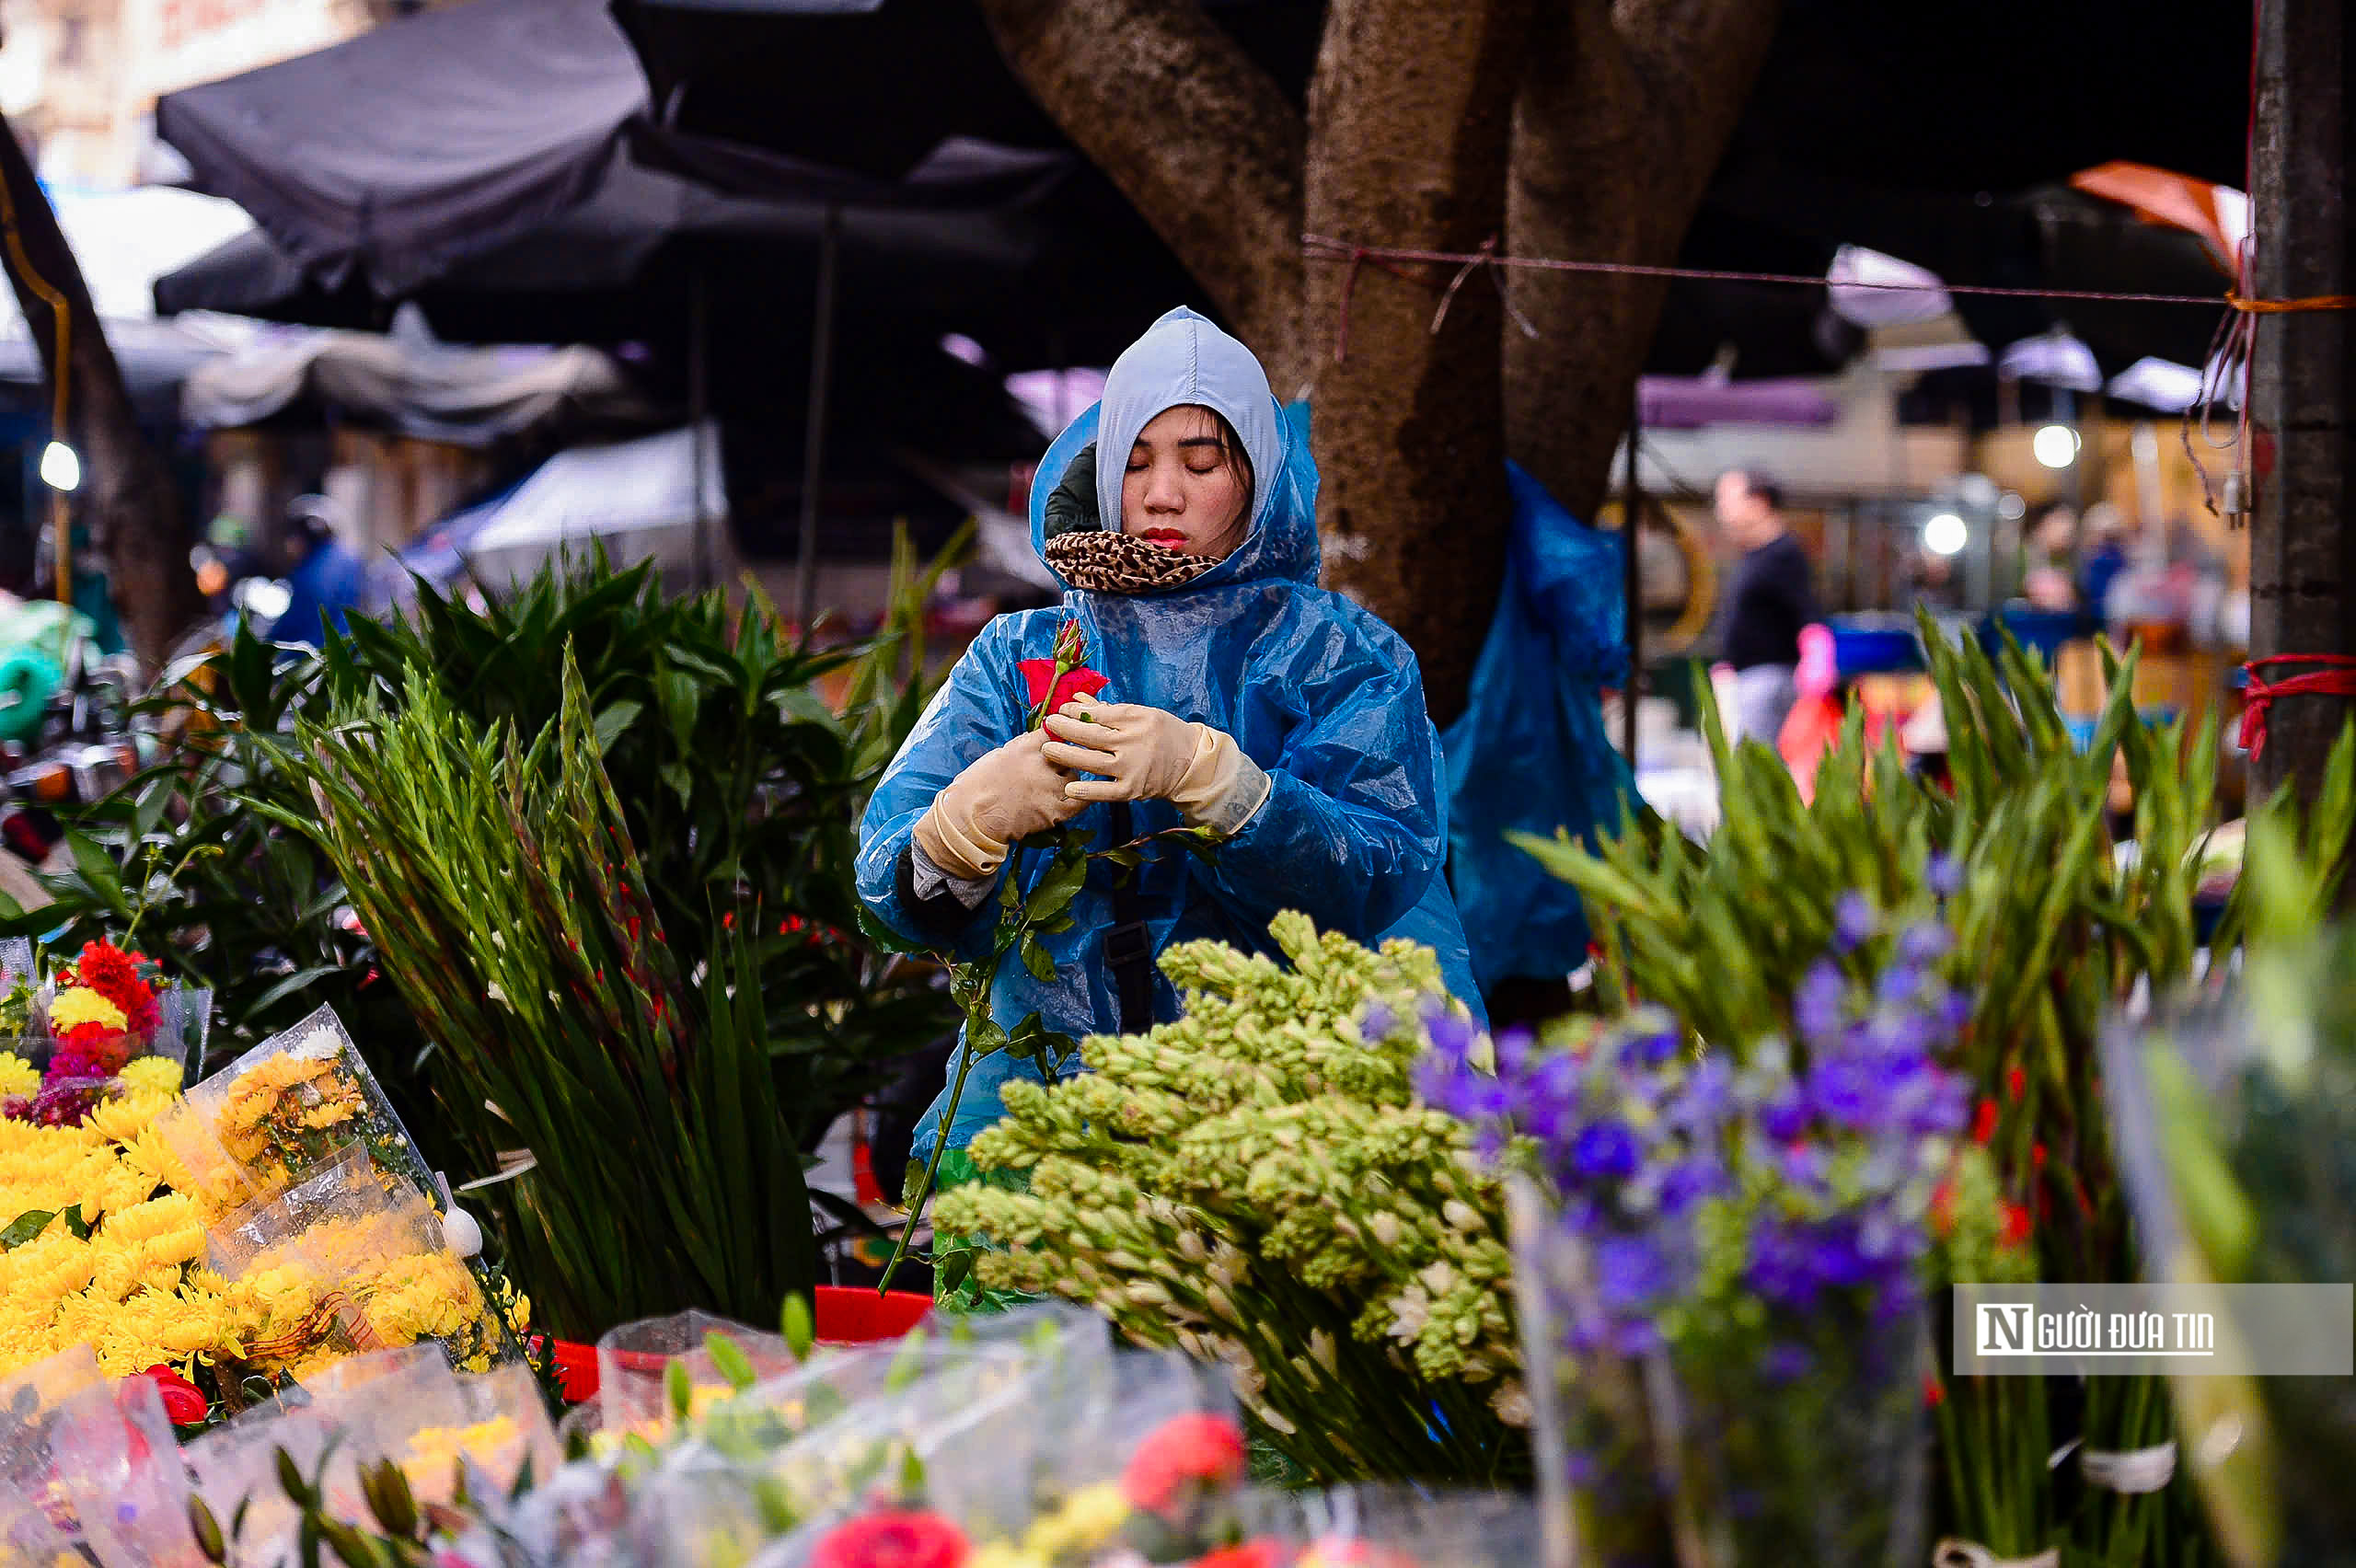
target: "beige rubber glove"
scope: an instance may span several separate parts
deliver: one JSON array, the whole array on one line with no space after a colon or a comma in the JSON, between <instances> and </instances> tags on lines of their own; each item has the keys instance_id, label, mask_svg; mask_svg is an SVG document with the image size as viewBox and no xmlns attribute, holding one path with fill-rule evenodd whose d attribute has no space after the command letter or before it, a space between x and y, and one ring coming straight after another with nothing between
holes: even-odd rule
<instances>
[{"instance_id":1,"label":"beige rubber glove","mask_svg":"<svg viewBox=\"0 0 2356 1568\"><path fill-rule=\"evenodd\" d=\"M1164 710L1144 705L1095 703L1084 699L1072 702L1046 720L1046 731L1056 738L1045 748L1045 759L1060 768L1103 776L1069 783L1066 794L1081 802L1165 800L1178 807L1188 824L1211 827L1226 837L1241 830L1265 801L1272 788L1270 779L1230 736L1207 725L1184 721Z\"/></svg>"},{"instance_id":2,"label":"beige rubber glove","mask_svg":"<svg viewBox=\"0 0 2356 1568\"><path fill-rule=\"evenodd\" d=\"M993 876L1004 860L1011 843L1068 821L1083 810L1087 802L1066 796L1067 777L1044 757L1047 734L1031 731L975 760L943 789L914 829L916 843L937 868L960 881Z\"/></svg>"}]
</instances>

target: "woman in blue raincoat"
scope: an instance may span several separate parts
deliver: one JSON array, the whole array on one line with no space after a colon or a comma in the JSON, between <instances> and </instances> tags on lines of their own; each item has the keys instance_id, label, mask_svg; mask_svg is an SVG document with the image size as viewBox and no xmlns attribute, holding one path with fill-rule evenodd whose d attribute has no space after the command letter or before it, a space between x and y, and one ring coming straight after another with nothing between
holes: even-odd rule
<instances>
[{"instance_id":1,"label":"woman in blue raincoat","mask_svg":"<svg viewBox=\"0 0 2356 1568\"><path fill-rule=\"evenodd\" d=\"M1070 907L1074 928L1045 941L1057 973L1045 983L1011 962L996 975L992 1015L1007 1029L1036 1011L1047 1029L1071 1036L1138 1031L1178 1015L1177 997L1152 961L1170 943L1210 937L1250 951L1274 951L1267 925L1287 908L1365 943L1404 935L1436 948L1453 992L1479 1013L1461 928L1442 874L1448 839L1442 760L1412 651L1380 619L1317 584L1316 475L1304 428L1279 408L1253 355L1203 317L1182 308L1161 318L1112 368L1103 398L1053 443L1037 473L1030 511L1034 548L1067 588L1060 606L998 617L963 657L878 786L861 825L860 894L884 923L908 940L965 958L986 954L999 918L998 888L1012 847L1028 835L1077 823L1101 849L1183 824L1212 827L1222 840L1207 859L1176 853L1146 862L1123 890L1110 862L1096 862ZM999 1085L1036 1066L1000 1053L975 1064L948 1129L937 1100L911 1151L924 1160L942 1136L953 1152L1001 1115ZM1067 622L1077 624L1103 689L1026 733L1036 677ZM944 1158L942 1185L971 1170Z\"/></svg>"}]
</instances>

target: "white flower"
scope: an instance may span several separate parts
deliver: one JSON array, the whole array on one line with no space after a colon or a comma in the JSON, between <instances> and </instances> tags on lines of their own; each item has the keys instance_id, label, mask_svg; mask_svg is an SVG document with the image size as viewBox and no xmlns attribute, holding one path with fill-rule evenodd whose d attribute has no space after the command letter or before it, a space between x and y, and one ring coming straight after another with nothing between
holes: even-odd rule
<instances>
[{"instance_id":1,"label":"white flower","mask_svg":"<svg viewBox=\"0 0 2356 1568\"><path fill-rule=\"evenodd\" d=\"M1367 1222L1367 1228L1379 1244L1387 1249L1396 1247L1402 1233L1402 1225L1397 1216L1390 1211L1381 1211L1370 1216Z\"/></svg>"},{"instance_id":2,"label":"white flower","mask_svg":"<svg viewBox=\"0 0 2356 1568\"><path fill-rule=\"evenodd\" d=\"M1534 1411L1526 1389L1519 1379L1508 1379L1490 1397L1492 1408L1501 1422L1509 1426L1523 1428L1530 1426L1534 1417Z\"/></svg>"},{"instance_id":3,"label":"white flower","mask_svg":"<svg viewBox=\"0 0 2356 1568\"><path fill-rule=\"evenodd\" d=\"M1417 1340L1429 1320L1432 1302L1421 1285L1409 1286L1388 1304L1393 1319L1386 1333L1404 1343L1411 1343Z\"/></svg>"}]
</instances>

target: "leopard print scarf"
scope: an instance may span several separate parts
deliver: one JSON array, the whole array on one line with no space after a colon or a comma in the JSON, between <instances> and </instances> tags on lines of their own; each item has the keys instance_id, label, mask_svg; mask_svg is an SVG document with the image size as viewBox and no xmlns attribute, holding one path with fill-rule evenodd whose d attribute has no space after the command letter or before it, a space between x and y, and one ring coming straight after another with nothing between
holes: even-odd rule
<instances>
[{"instance_id":1,"label":"leopard print scarf","mask_svg":"<svg viewBox=\"0 0 2356 1568\"><path fill-rule=\"evenodd\" d=\"M1218 563L1216 558L1174 551L1124 534L1073 531L1047 539L1044 553L1048 565L1076 588L1091 592L1133 594L1167 590L1195 580Z\"/></svg>"}]
</instances>

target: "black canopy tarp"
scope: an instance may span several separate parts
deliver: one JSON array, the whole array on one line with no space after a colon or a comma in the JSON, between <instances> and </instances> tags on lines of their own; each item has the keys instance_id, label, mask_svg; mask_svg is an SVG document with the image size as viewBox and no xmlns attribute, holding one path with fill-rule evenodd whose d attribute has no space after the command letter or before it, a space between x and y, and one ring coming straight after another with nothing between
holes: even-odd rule
<instances>
[{"instance_id":1,"label":"black canopy tarp","mask_svg":"<svg viewBox=\"0 0 2356 1568\"><path fill-rule=\"evenodd\" d=\"M756 146L887 178L897 178L947 136L966 135L1013 146L1064 148L1068 141L1008 69L976 6L966 0L614 0L613 13L637 52L652 87L653 119L676 132ZM1322 0L1210 0L1212 15L1297 103L1302 97L1322 34Z\"/></svg>"},{"instance_id":2,"label":"black canopy tarp","mask_svg":"<svg viewBox=\"0 0 2356 1568\"><path fill-rule=\"evenodd\" d=\"M492 247L577 202L612 162L618 125L645 102L645 84L625 42L595 0L479 0L396 20L338 46L160 98L156 131L191 162L195 190L237 201L294 262L332 289L358 273L379 294L395 296L432 278L455 258Z\"/></svg>"}]
</instances>

